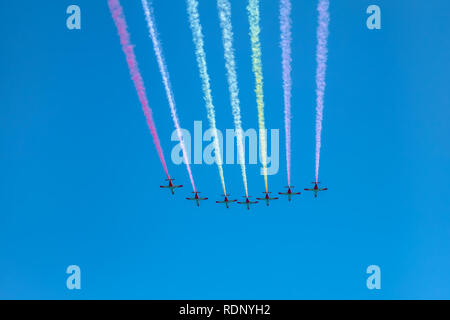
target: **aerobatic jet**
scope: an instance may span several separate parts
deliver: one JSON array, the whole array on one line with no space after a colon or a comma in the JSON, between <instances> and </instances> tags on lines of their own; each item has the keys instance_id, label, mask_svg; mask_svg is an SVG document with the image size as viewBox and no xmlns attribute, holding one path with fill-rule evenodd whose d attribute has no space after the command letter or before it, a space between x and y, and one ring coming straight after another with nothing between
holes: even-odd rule
<instances>
[{"instance_id":1,"label":"aerobatic jet","mask_svg":"<svg viewBox=\"0 0 450 320\"><path fill-rule=\"evenodd\" d=\"M239 204L246 205L248 210L250 209L250 205L253 204L255 204L259 202L257 201L250 201L248 196L244 196L242 197L247 199L246 200L245 202L236 202Z\"/></svg>"},{"instance_id":2,"label":"aerobatic jet","mask_svg":"<svg viewBox=\"0 0 450 320\"><path fill-rule=\"evenodd\" d=\"M303 190L309 191L313 191L314 193L314 197L317 198L317 196L318 192L323 191L325 191L329 189L327 188L320 188L319 189L318 184L320 184L320 182L311 182L314 184L314 188L312 189L306 188Z\"/></svg>"},{"instance_id":3,"label":"aerobatic jet","mask_svg":"<svg viewBox=\"0 0 450 320\"><path fill-rule=\"evenodd\" d=\"M169 181L169 184L166 186L160 186L160 188L169 188L172 194L173 196L174 194L174 189L176 188L180 188L184 186L182 185L173 185L172 181L176 180L174 179L169 179L171 178L167 179L164 181Z\"/></svg>"},{"instance_id":4,"label":"aerobatic jet","mask_svg":"<svg viewBox=\"0 0 450 320\"><path fill-rule=\"evenodd\" d=\"M284 188L288 188L288 191L286 192L280 192L277 194L283 195L287 195L288 197L288 201L292 201L291 200L292 195L298 195L302 193L298 192L293 192L292 193L291 188L295 188L292 186L287 186Z\"/></svg>"},{"instance_id":5,"label":"aerobatic jet","mask_svg":"<svg viewBox=\"0 0 450 320\"><path fill-rule=\"evenodd\" d=\"M231 196L228 194L222 195L226 198L224 198L224 201L216 201L216 203L225 203L227 209L228 207L229 209L229 203L235 202L238 200L230 200L229 201L228 196Z\"/></svg>"},{"instance_id":6,"label":"aerobatic jet","mask_svg":"<svg viewBox=\"0 0 450 320\"><path fill-rule=\"evenodd\" d=\"M195 195L195 197L193 198L186 198L187 200L191 200L196 201L197 206L199 206L199 201L203 200L207 200L209 198L200 198L198 195L198 193L201 193L196 191L192 193L196 194Z\"/></svg>"},{"instance_id":7,"label":"aerobatic jet","mask_svg":"<svg viewBox=\"0 0 450 320\"><path fill-rule=\"evenodd\" d=\"M266 201L266 205L269 206L269 201L273 200L277 200L279 198L277 197L269 197L269 193L270 193L272 192L264 191L266 192L262 192L267 195L263 198L257 198L257 200L259 200Z\"/></svg>"}]
</instances>

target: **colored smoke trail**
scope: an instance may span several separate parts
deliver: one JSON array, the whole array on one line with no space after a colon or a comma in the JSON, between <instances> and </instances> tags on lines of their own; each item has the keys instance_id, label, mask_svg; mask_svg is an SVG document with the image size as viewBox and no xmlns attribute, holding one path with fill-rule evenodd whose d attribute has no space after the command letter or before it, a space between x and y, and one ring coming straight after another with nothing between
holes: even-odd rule
<instances>
[{"instance_id":1,"label":"colored smoke trail","mask_svg":"<svg viewBox=\"0 0 450 320\"><path fill-rule=\"evenodd\" d=\"M233 116L236 134L238 155L241 167L241 170L246 196L248 196L247 180L245 161L245 156L243 142L243 133L241 121L241 116L239 94L238 84L236 70L236 66L233 45L233 34L231 20L231 6L229 0L219 0L217 1L220 23L222 30L222 35L224 50L225 64L227 72L227 79L228 83Z\"/></svg>"},{"instance_id":2,"label":"colored smoke trail","mask_svg":"<svg viewBox=\"0 0 450 320\"><path fill-rule=\"evenodd\" d=\"M290 0L280 0L280 24L281 38L282 60L282 69L283 85L285 109L284 108L285 118L286 152L287 172L288 185L291 185L290 175L291 167L291 90L292 86L291 71L291 21L290 17L291 9L291 4Z\"/></svg>"},{"instance_id":3,"label":"colored smoke trail","mask_svg":"<svg viewBox=\"0 0 450 320\"><path fill-rule=\"evenodd\" d=\"M327 55L328 51L327 47L329 19L330 19L328 10L329 6L329 0L320 0L317 9L319 14L318 19L317 36L316 59L317 64L316 75L316 143L315 154L316 158L315 171L315 175L316 181L318 181L319 173L320 154L321 144L321 137L323 113L324 101L324 96L326 84L325 79L327 63Z\"/></svg>"},{"instance_id":4,"label":"colored smoke trail","mask_svg":"<svg viewBox=\"0 0 450 320\"><path fill-rule=\"evenodd\" d=\"M142 3L149 31L149 34L152 41L156 57L166 93L170 108L171 114L173 120L183 153L184 160L189 176L194 192L196 189L185 146L181 129L179 122L174 96L167 67L163 56L162 47L158 37L158 34L154 17L153 12L147 0L142 0Z\"/></svg>"},{"instance_id":5,"label":"colored smoke trail","mask_svg":"<svg viewBox=\"0 0 450 320\"><path fill-rule=\"evenodd\" d=\"M259 0L249 0L249 3L247 7L250 26L250 34L252 53L252 58L253 70L255 78L255 90L257 103L260 147L265 183L266 192L268 191L267 170L267 150L266 135L264 114L263 85L262 65L261 58L261 46L259 38L260 29L259 24L260 17L259 14Z\"/></svg>"},{"instance_id":6,"label":"colored smoke trail","mask_svg":"<svg viewBox=\"0 0 450 320\"><path fill-rule=\"evenodd\" d=\"M195 45L195 51L201 79L205 103L207 111L207 115L210 126L213 131L213 135L216 160L224 194L227 194L225 184L222 165L222 158L220 150L216 126L215 114L215 110L212 99L209 74L208 75L206 60L206 55L204 49L204 44L201 24L200 23L198 9L198 4L197 0L187 0L187 9L191 28L193 36L193 41Z\"/></svg>"},{"instance_id":7,"label":"colored smoke trail","mask_svg":"<svg viewBox=\"0 0 450 320\"><path fill-rule=\"evenodd\" d=\"M152 111L147 100L146 91L134 52L133 46L130 42L130 36L127 30L127 25L122 8L120 4L119 0L108 0L108 3L111 14L118 31L122 48L125 55L131 77L134 84L149 128L161 162L167 177L170 179L163 152L152 115Z\"/></svg>"}]
</instances>

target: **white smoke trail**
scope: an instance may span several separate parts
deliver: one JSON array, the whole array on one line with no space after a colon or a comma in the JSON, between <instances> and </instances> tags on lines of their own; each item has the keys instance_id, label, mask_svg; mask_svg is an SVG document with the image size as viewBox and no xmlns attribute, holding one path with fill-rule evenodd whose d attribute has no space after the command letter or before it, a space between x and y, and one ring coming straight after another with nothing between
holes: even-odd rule
<instances>
[{"instance_id":1,"label":"white smoke trail","mask_svg":"<svg viewBox=\"0 0 450 320\"><path fill-rule=\"evenodd\" d=\"M169 74L164 58L160 41L159 42L158 34L155 23L153 13L149 5L147 0L142 0L142 3L148 27L150 37L152 41L156 57L162 78L170 108L171 114L173 120L183 153L184 160L194 192L196 189L187 154L179 121L177 114L177 111L174 96L171 85Z\"/></svg>"},{"instance_id":2,"label":"white smoke trail","mask_svg":"<svg viewBox=\"0 0 450 320\"><path fill-rule=\"evenodd\" d=\"M227 78L234 121L237 143L237 149L246 196L248 196L247 179L245 161L245 156L243 142L243 132L241 120L239 93L233 44L233 34L231 20L231 6L229 0L218 0L217 2L219 18L222 31L222 37L224 49L225 64L227 72Z\"/></svg>"},{"instance_id":3,"label":"white smoke trail","mask_svg":"<svg viewBox=\"0 0 450 320\"><path fill-rule=\"evenodd\" d=\"M200 23L198 9L198 2L195 0L187 0L187 9L189 17L190 27L192 31L194 46L195 44L195 50L199 71L200 77L202 81L202 86L207 113L207 117L211 128L213 131L213 136L216 160L224 194L227 194L226 190L222 164L222 159L216 126L215 111L212 99L209 74L208 75L206 60L206 55L204 49L204 44L201 24Z\"/></svg>"}]
</instances>

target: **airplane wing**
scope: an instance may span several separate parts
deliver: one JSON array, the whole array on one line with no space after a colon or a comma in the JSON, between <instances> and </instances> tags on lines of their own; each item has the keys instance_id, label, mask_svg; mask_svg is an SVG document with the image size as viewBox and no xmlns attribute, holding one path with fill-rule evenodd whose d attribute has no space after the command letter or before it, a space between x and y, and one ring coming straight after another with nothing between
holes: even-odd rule
<instances>
[{"instance_id":1,"label":"airplane wing","mask_svg":"<svg viewBox=\"0 0 450 320\"><path fill-rule=\"evenodd\" d=\"M289 193L278 192L278 194L283 195L289 195Z\"/></svg>"},{"instance_id":2,"label":"airplane wing","mask_svg":"<svg viewBox=\"0 0 450 320\"><path fill-rule=\"evenodd\" d=\"M216 201L216 203L226 203L226 201Z\"/></svg>"},{"instance_id":3,"label":"airplane wing","mask_svg":"<svg viewBox=\"0 0 450 320\"><path fill-rule=\"evenodd\" d=\"M198 198L198 200L207 200L209 198Z\"/></svg>"},{"instance_id":4,"label":"airplane wing","mask_svg":"<svg viewBox=\"0 0 450 320\"><path fill-rule=\"evenodd\" d=\"M182 185L175 185L177 186L173 186L173 188L180 188L184 186Z\"/></svg>"},{"instance_id":5,"label":"airplane wing","mask_svg":"<svg viewBox=\"0 0 450 320\"><path fill-rule=\"evenodd\" d=\"M249 204L254 204L258 203L258 201L250 201Z\"/></svg>"},{"instance_id":6,"label":"airplane wing","mask_svg":"<svg viewBox=\"0 0 450 320\"><path fill-rule=\"evenodd\" d=\"M246 204L246 202L236 202L239 204Z\"/></svg>"},{"instance_id":7,"label":"airplane wing","mask_svg":"<svg viewBox=\"0 0 450 320\"><path fill-rule=\"evenodd\" d=\"M171 188L168 186L160 186L160 188Z\"/></svg>"},{"instance_id":8,"label":"airplane wing","mask_svg":"<svg viewBox=\"0 0 450 320\"><path fill-rule=\"evenodd\" d=\"M314 191L314 189L310 189L306 188L303 190L310 191Z\"/></svg>"},{"instance_id":9,"label":"airplane wing","mask_svg":"<svg viewBox=\"0 0 450 320\"><path fill-rule=\"evenodd\" d=\"M269 198L269 200L276 200L280 198L277 197L273 197L275 198Z\"/></svg>"},{"instance_id":10,"label":"airplane wing","mask_svg":"<svg viewBox=\"0 0 450 320\"><path fill-rule=\"evenodd\" d=\"M295 192L297 193L291 193L294 195L298 195L302 193L300 192Z\"/></svg>"},{"instance_id":11,"label":"airplane wing","mask_svg":"<svg viewBox=\"0 0 450 320\"><path fill-rule=\"evenodd\" d=\"M194 198L185 198L188 200L197 200Z\"/></svg>"},{"instance_id":12,"label":"airplane wing","mask_svg":"<svg viewBox=\"0 0 450 320\"><path fill-rule=\"evenodd\" d=\"M328 188L320 188L319 191L324 191L328 190Z\"/></svg>"}]
</instances>

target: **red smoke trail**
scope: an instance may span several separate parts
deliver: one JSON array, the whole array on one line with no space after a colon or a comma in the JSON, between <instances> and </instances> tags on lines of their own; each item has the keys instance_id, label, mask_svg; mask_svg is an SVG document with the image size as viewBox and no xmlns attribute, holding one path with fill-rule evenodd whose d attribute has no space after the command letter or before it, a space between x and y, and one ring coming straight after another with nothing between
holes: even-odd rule
<instances>
[{"instance_id":1,"label":"red smoke trail","mask_svg":"<svg viewBox=\"0 0 450 320\"><path fill-rule=\"evenodd\" d=\"M150 37L152 41L156 57L162 78L170 108L172 117L176 130L179 139L183 154L184 160L192 186L194 191L196 191L194 180L191 170L188 157L183 139L183 137L177 114L177 111L174 96L171 85L169 74L166 63L165 63L162 49L161 44L158 37L158 33L156 28L156 24L153 13L149 4L146 0L142 0L142 3L149 31Z\"/></svg>"},{"instance_id":2,"label":"red smoke trail","mask_svg":"<svg viewBox=\"0 0 450 320\"><path fill-rule=\"evenodd\" d=\"M108 3L111 14L118 31L123 51L126 57L131 77L133 81L146 118L147 124L151 132L161 163L168 178L170 179L162 148L160 143L150 107L147 99L145 87L138 66L134 52L133 47L130 42L130 36L127 30L127 24L119 0L108 0Z\"/></svg>"},{"instance_id":3,"label":"red smoke trail","mask_svg":"<svg viewBox=\"0 0 450 320\"><path fill-rule=\"evenodd\" d=\"M292 86L291 71L291 22L290 18L291 8L291 4L290 0L280 0L280 23L281 37L282 59L282 70L284 95L285 111L284 109L285 117L286 150L287 174L288 184L290 187L291 155L291 90Z\"/></svg>"},{"instance_id":4,"label":"red smoke trail","mask_svg":"<svg viewBox=\"0 0 450 320\"><path fill-rule=\"evenodd\" d=\"M329 0L320 0L317 9L319 14L318 21L317 36L316 59L317 64L316 75L316 128L316 158L315 175L316 181L318 181L320 156L322 123L323 113L324 96L326 84L325 79L327 63L327 55L328 51L327 47L327 43L329 31L328 29L329 21L329 11L328 13L329 4Z\"/></svg>"}]
</instances>

